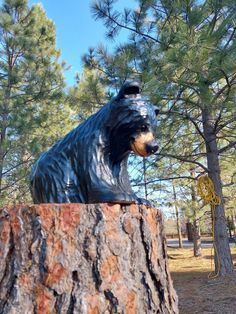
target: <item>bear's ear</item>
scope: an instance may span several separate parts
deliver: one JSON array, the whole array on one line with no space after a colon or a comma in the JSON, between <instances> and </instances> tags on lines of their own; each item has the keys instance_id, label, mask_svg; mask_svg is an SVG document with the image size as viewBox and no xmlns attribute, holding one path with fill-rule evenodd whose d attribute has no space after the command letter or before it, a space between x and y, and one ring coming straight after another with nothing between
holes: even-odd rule
<instances>
[{"instance_id":1,"label":"bear's ear","mask_svg":"<svg viewBox=\"0 0 236 314\"><path fill-rule=\"evenodd\" d=\"M156 116L159 114L160 110L158 107L154 106L153 105Z\"/></svg>"},{"instance_id":2,"label":"bear's ear","mask_svg":"<svg viewBox=\"0 0 236 314\"><path fill-rule=\"evenodd\" d=\"M124 96L135 95L140 94L140 87L138 82L134 81L126 81L121 88L117 96L117 99L120 99L126 97Z\"/></svg>"}]
</instances>

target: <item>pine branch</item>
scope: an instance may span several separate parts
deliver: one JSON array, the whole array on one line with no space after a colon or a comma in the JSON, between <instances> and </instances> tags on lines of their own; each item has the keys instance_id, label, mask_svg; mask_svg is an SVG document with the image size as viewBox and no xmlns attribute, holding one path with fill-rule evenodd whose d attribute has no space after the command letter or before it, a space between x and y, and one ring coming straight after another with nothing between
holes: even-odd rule
<instances>
[{"instance_id":1,"label":"pine branch","mask_svg":"<svg viewBox=\"0 0 236 314\"><path fill-rule=\"evenodd\" d=\"M25 173L24 175L13 181L13 182L6 185L1 188L0 189L0 194L4 191L16 185L16 183L17 183L23 180L24 178L25 180L27 176Z\"/></svg>"},{"instance_id":2,"label":"pine branch","mask_svg":"<svg viewBox=\"0 0 236 314\"><path fill-rule=\"evenodd\" d=\"M200 136L205 140L203 141L206 141L205 137L203 133L200 129L196 121L186 112L184 113L185 112L181 112L170 110L166 111L160 111L159 115L160 114L171 114L171 113L179 115L184 117L188 119L195 127Z\"/></svg>"},{"instance_id":3,"label":"pine branch","mask_svg":"<svg viewBox=\"0 0 236 314\"><path fill-rule=\"evenodd\" d=\"M2 176L4 176L8 173L17 168L20 166L31 163L32 165L32 159L31 161L32 156L31 156L27 158L27 160L21 162L13 166L2 173Z\"/></svg>"},{"instance_id":4,"label":"pine branch","mask_svg":"<svg viewBox=\"0 0 236 314\"><path fill-rule=\"evenodd\" d=\"M232 40L234 36L236 31L236 27L235 26L229 38L224 47L225 50L229 44Z\"/></svg>"},{"instance_id":5,"label":"pine branch","mask_svg":"<svg viewBox=\"0 0 236 314\"><path fill-rule=\"evenodd\" d=\"M218 99L220 95L224 93L227 88L228 88L227 92L227 96L228 95L233 84L235 84L236 82L235 83L236 77L236 73L234 73L230 79L228 78L226 74L224 74L225 77L226 83L215 95L212 101L211 100L211 104L215 104L213 103ZM221 72L222 72L225 73L224 72L221 68Z\"/></svg>"},{"instance_id":6,"label":"pine branch","mask_svg":"<svg viewBox=\"0 0 236 314\"><path fill-rule=\"evenodd\" d=\"M92 6L92 10L94 14L95 19L105 19L106 21L104 22L105 26L111 29L110 36L115 35L116 30L115 27L122 28L137 34L138 35L151 40L160 44L162 43L158 40L158 38L155 38L148 34L142 32L138 27L134 28L122 23L118 20L120 16L117 12L115 12L111 13L111 9L110 4L114 1L109 1L109 4L107 4L107 7L103 6L102 5L102 1L101 1L94 3Z\"/></svg>"},{"instance_id":7,"label":"pine branch","mask_svg":"<svg viewBox=\"0 0 236 314\"><path fill-rule=\"evenodd\" d=\"M184 162L191 163L195 164L199 166L207 172L209 172L208 168L201 163L194 160L189 159L184 156L178 156L170 154L159 154L160 156L173 158Z\"/></svg>"},{"instance_id":8,"label":"pine branch","mask_svg":"<svg viewBox=\"0 0 236 314\"><path fill-rule=\"evenodd\" d=\"M190 176L178 176L176 177L169 177L161 178L153 180L147 181L146 184L150 184L162 181L169 181L176 180L185 179L192 180L196 181L197 179L198 178L194 178ZM142 186L146 183L140 183L132 185L133 187L138 186Z\"/></svg>"},{"instance_id":9,"label":"pine branch","mask_svg":"<svg viewBox=\"0 0 236 314\"><path fill-rule=\"evenodd\" d=\"M223 123L219 125L216 129L216 133L217 133L222 130L222 129L226 127L231 123L235 122L236 120L236 112L232 117Z\"/></svg>"},{"instance_id":10,"label":"pine branch","mask_svg":"<svg viewBox=\"0 0 236 314\"><path fill-rule=\"evenodd\" d=\"M234 148L232 147L236 146L236 141L232 141L234 142L230 142L229 144L222 148L218 150L218 153L221 154L230 149L230 148Z\"/></svg>"}]
</instances>

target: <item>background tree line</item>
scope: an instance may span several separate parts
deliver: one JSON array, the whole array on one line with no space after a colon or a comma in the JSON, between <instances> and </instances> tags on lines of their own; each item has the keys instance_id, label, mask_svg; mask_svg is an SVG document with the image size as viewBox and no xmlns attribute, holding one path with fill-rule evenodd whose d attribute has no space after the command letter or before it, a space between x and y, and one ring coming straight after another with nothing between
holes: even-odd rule
<instances>
[{"instance_id":1,"label":"background tree line","mask_svg":"<svg viewBox=\"0 0 236 314\"><path fill-rule=\"evenodd\" d=\"M163 204L170 203L180 208L185 208L194 223L196 234L199 228L199 218L212 211L209 206L201 202L196 193L196 181L200 175L207 174L212 179L216 193L221 199L221 204L214 208L215 242L220 259L215 259L216 269L223 275L234 271L228 243L225 211L235 218L235 179L236 111L235 106L236 60L236 6L235 1L206 0L202 1L179 0L175 1L139 0L135 8L116 11L114 0L95 1L92 6L94 18L102 20L106 26L108 38L114 39L121 29L126 29L129 33L127 41L110 53L101 45L92 49L83 57L84 69L82 75L78 76L73 87L67 88L62 74L67 65L59 60L60 54L55 45L55 31L53 23L47 17L41 6L35 5L30 8L25 0L5 0L0 11L0 179L1 206L16 201L29 202L28 176L32 164L39 154L47 148L76 124L98 109L120 86L126 79L135 78L141 83L143 92L151 102L156 104L161 108L157 138L160 143L160 149L157 155L149 159L136 159L133 155L130 160L130 171L137 172L131 175L134 188L139 190L157 206L161 206L158 191L165 191L161 195Z\"/></svg>"}]
</instances>

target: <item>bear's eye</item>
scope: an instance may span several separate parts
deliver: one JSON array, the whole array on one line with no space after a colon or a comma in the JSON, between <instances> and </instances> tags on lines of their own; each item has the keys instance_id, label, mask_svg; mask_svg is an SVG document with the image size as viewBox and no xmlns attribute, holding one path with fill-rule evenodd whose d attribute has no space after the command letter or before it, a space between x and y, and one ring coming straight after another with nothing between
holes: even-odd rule
<instances>
[{"instance_id":1,"label":"bear's eye","mask_svg":"<svg viewBox=\"0 0 236 314\"><path fill-rule=\"evenodd\" d=\"M144 132L148 130L148 129L147 125L142 125L140 128L141 131Z\"/></svg>"}]
</instances>

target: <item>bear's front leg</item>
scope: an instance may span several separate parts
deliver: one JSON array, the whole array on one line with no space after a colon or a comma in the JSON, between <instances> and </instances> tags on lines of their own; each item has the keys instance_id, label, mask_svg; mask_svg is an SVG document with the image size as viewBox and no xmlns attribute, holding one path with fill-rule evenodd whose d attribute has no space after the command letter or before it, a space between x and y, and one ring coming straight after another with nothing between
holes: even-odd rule
<instances>
[{"instance_id":1,"label":"bear's front leg","mask_svg":"<svg viewBox=\"0 0 236 314\"><path fill-rule=\"evenodd\" d=\"M116 187L117 188L103 189L99 188L95 189L90 189L89 194L88 202L91 203L113 203L128 204L137 203L137 198L134 193L130 192L124 193L126 192L121 191Z\"/></svg>"},{"instance_id":2,"label":"bear's front leg","mask_svg":"<svg viewBox=\"0 0 236 314\"><path fill-rule=\"evenodd\" d=\"M137 198L136 203L140 205L144 205L149 207L153 207L150 201L147 200L143 198Z\"/></svg>"}]
</instances>

